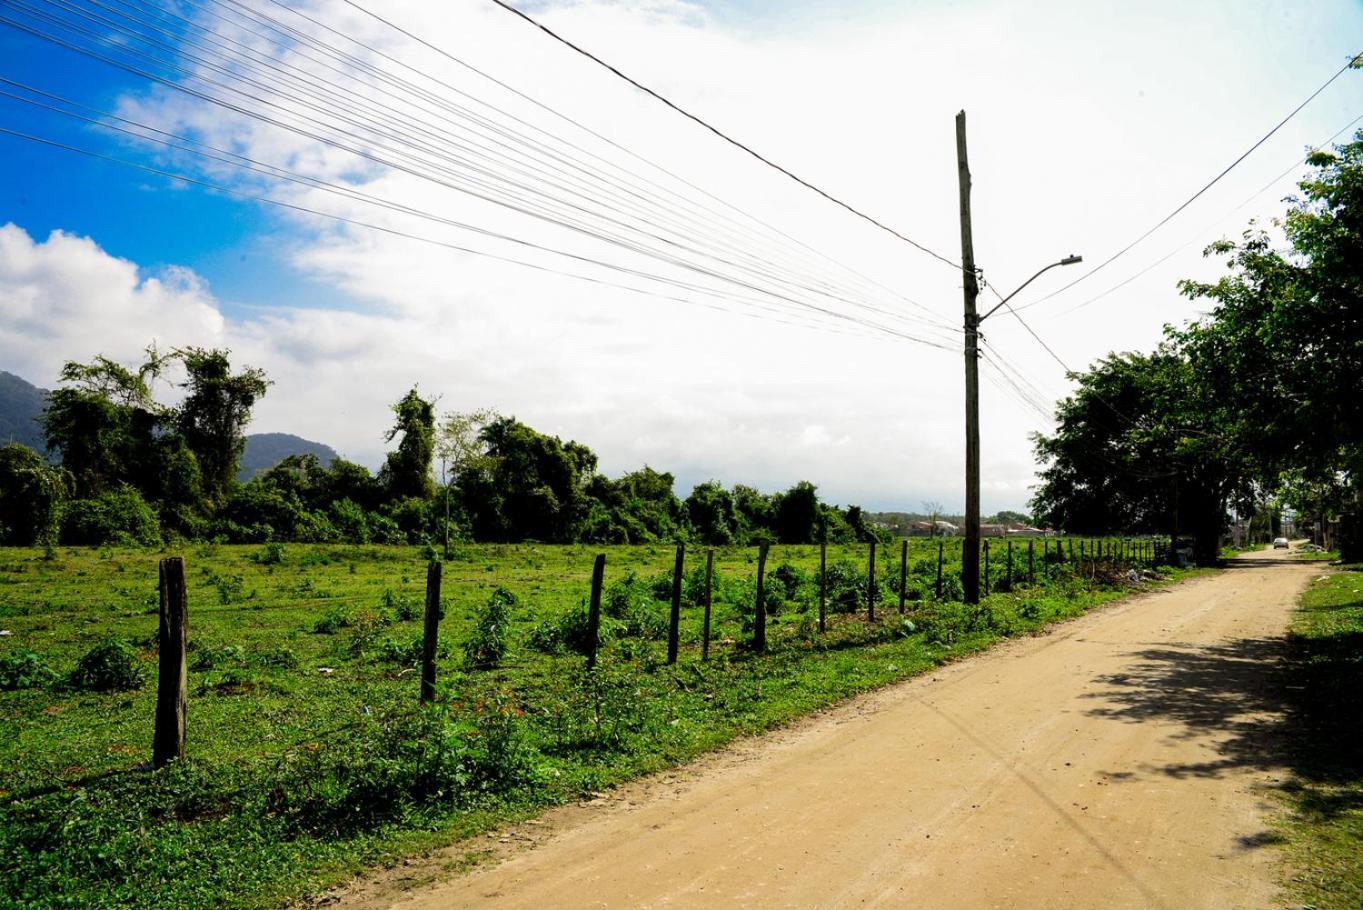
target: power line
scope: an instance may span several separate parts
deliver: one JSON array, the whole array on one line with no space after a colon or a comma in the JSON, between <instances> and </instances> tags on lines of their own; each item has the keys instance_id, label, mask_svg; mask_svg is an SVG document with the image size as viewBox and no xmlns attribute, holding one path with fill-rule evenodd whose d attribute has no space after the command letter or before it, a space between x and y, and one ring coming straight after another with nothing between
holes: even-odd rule
<instances>
[{"instance_id":1,"label":"power line","mask_svg":"<svg viewBox=\"0 0 1363 910\"><path fill-rule=\"evenodd\" d=\"M483 180L472 180L475 189L449 181L454 175L446 168L440 168L445 177L432 176L429 171L430 161L418 160L418 167L380 156L335 137L318 134L291 122L285 122L257 111L172 81L122 61L116 60L19 23L18 27L71 49L175 88L196 97L291 131L382 165L400 170L476 196L551 223L584 233L588 236L616 244L635 252L651 256L673 265L699 272L706 276L731 282L746 289L771 294L770 289L762 288L747 280L720 273L711 268L701 267L651 247L622 239L619 235L587 227L570 214L550 217L543 211L532 209L529 201L514 193L511 201L507 201L504 187L491 195L493 188ZM330 131L335 129L332 125L291 108L282 108L258 96L199 74L193 74L137 49L125 47L126 42L117 49L172 68L190 78L231 91L243 97L283 111ZM247 79L247 83L262 90L306 104L296 96L280 92L277 87ZM98 40L109 41L104 36L77 28L72 29L70 23L42 14L32 14L46 21L54 21L71 30L90 35ZM572 211L604 218L611 224L626 228L632 227L610 216L597 215L573 203L565 203ZM365 127L369 125L331 112L331 116L354 128ZM789 282L767 270L761 270L760 278ZM751 271L751 267L720 258L725 264ZM901 314L891 313L875 306L871 308L899 319L907 319ZM782 298L808 307L806 301L795 301L786 294L776 294ZM217 71L237 79L241 77L215 66ZM505 182L506 178L482 170L484 174ZM137 33L127 33L147 43L155 44ZM806 290L828 296L827 292L802 286ZM406 141L407 137L397 134L395 141ZM703 249L687 248L694 253L704 253ZM650 232L648 236L672 242ZM834 298L859 305L835 294ZM202 58L194 58L203 63L210 63ZM470 178L459 178L467 184ZM340 134L348 138L349 132ZM386 135L393 136L390 130Z\"/></svg>"},{"instance_id":2,"label":"power line","mask_svg":"<svg viewBox=\"0 0 1363 910\"><path fill-rule=\"evenodd\" d=\"M1057 290L1017 308L1023 310L1055 297L1090 277L1115 261L1169 222L1228 174L1341 76L1347 70L1363 65L1363 53L1353 57L1250 147L1214 177L1148 230L1090 270Z\"/></svg>"},{"instance_id":3,"label":"power line","mask_svg":"<svg viewBox=\"0 0 1363 910\"><path fill-rule=\"evenodd\" d=\"M912 239L807 181L714 126L705 120L681 107L652 89L647 87L596 55L560 35L537 20L503 0L491 0L494 4L526 21L552 38L606 69L616 76L678 113L696 123L721 139L836 205L957 270L961 269L960 264ZM343 0L348 4L358 9L364 10L355 0Z\"/></svg>"},{"instance_id":4,"label":"power line","mask_svg":"<svg viewBox=\"0 0 1363 910\"><path fill-rule=\"evenodd\" d=\"M239 198L263 203L300 213L444 248L596 284L689 304L697 304L722 311L726 308L691 299L666 295L658 292L566 271L453 243L387 226L335 214L255 193L246 192L199 178L108 155L54 140L0 126L0 134L140 170L144 172L198 186ZM861 322L854 317L843 317L850 322L886 335L945 350L954 350L947 346L887 327ZM672 280L637 272L608 263L572 256L602 267L635 275L646 279L676 284ZM527 246L553 253L562 252L525 241L518 241ZM743 299L707 292L743 304L752 305Z\"/></svg>"},{"instance_id":5,"label":"power line","mask_svg":"<svg viewBox=\"0 0 1363 910\"><path fill-rule=\"evenodd\" d=\"M1329 144L1363 120L1363 115L1359 115L1348 124L1330 137L1312 148L1309 152L1230 211L1221 216L1165 255L1126 279L1064 312L1067 315L1093 304L1142 277L1194 243L1226 218L1240 210L1267 191L1307 161L1312 154Z\"/></svg>"},{"instance_id":6,"label":"power line","mask_svg":"<svg viewBox=\"0 0 1363 910\"><path fill-rule=\"evenodd\" d=\"M690 270L696 271L705 276L727 281L746 289L768 294L828 314L828 309L791 298L788 294L774 293L769 289L755 285L750 281L717 272L640 245L623 241L617 236L612 236L586 228L580 224L563 218L551 218L543 212L531 210L526 202L517 203L491 197L487 192L471 191L468 187L450 183L448 178L433 177L429 172L376 155L346 142L312 132L293 123L288 123L206 93L195 90L142 69L97 53L21 24L20 27L59 44L180 90L198 98L220 105L237 112L284 128L383 165L395 168L425 179L430 179L442 185L473 194L488 201L503 205L525 214L585 233L589 236L615 243L632 250ZM276 107L258 96L245 93L217 81L198 76L199 80L208 84L230 89L247 98ZM329 125L317 119L289 109L284 109L310 123L330 129ZM167 63L134 49L130 52L163 65ZM845 318L841 313L834 318ZM119 49L127 52L129 48L123 47ZM103 36L93 34L97 39ZM569 206L580 210L579 206ZM52 17L43 16L46 20ZM485 188L487 184L479 184Z\"/></svg>"}]
</instances>

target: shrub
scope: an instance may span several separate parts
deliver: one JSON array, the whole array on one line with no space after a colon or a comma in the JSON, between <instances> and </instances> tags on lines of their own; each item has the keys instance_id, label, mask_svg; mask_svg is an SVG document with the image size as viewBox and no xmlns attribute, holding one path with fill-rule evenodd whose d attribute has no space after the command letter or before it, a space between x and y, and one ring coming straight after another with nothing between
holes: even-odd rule
<instances>
[{"instance_id":1,"label":"shrub","mask_svg":"<svg viewBox=\"0 0 1363 910\"><path fill-rule=\"evenodd\" d=\"M245 668L247 661L246 652L241 645L227 645L217 648L208 648L198 651L190 664L190 669L199 672L230 667Z\"/></svg>"},{"instance_id":2,"label":"shrub","mask_svg":"<svg viewBox=\"0 0 1363 910\"><path fill-rule=\"evenodd\" d=\"M134 487L124 486L115 490L107 491L94 498L75 500L67 504L63 511L61 537L63 543L94 546L106 544L151 546L160 542L160 526L157 516Z\"/></svg>"},{"instance_id":3,"label":"shrub","mask_svg":"<svg viewBox=\"0 0 1363 910\"><path fill-rule=\"evenodd\" d=\"M285 645L281 645L275 648L257 655L255 659L258 664L263 667L279 669L296 669L300 664L299 656L292 649Z\"/></svg>"},{"instance_id":4,"label":"shrub","mask_svg":"<svg viewBox=\"0 0 1363 910\"><path fill-rule=\"evenodd\" d=\"M591 647L588 609L580 605L555 619L546 620L536 625L531 631L526 644L542 652L552 654L561 653L566 650L586 656ZM603 616L598 633L602 642L611 636L618 624L608 617Z\"/></svg>"},{"instance_id":5,"label":"shrub","mask_svg":"<svg viewBox=\"0 0 1363 910\"><path fill-rule=\"evenodd\" d=\"M260 565L278 565L284 562L284 548L282 544L277 542L269 542L264 545L261 550L253 554L248 558Z\"/></svg>"},{"instance_id":6,"label":"shrub","mask_svg":"<svg viewBox=\"0 0 1363 910\"><path fill-rule=\"evenodd\" d=\"M131 690L140 687L144 680L144 671L138 662L136 652L127 641L117 638L110 638L97 644L81 657L68 679L70 685L76 689L106 692Z\"/></svg>"},{"instance_id":7,"label":"shrub","mask_svg":"<svg viewBox=\"0 0 1363 910\"><path fill-rule=\"evenodd\" d=\"M509 643L507 633L510 621L510 607L517 602L516 596L504 588L498 587L478 614L472 635L464 645L465 659L469 666L480 669L491 669L500 665L509 649Z\"/></svg>"},{"instance_id":8,"label":"shrub","mask_svg":"<svg viewBox=\"0 0 1363 910\"><path fill-rule=\"evenodd\" d=\"M329 610L316 620L313 626L313 632L317 634L333 634L343 628L349 627L352 621L350 613L340 608L334 608Z\"/></svg>"},{"instance_id":9,"label":"shrub","mask_svg":"<svg viewBox=\"0 0 1363 910\"><path fill-rule=\"evenodd\" d=\"M36 687L51 683L59 675L49 667L39 653L26 648L19 648L0 658L0 690L9 691Z\"/></svg>"}]
</instances>

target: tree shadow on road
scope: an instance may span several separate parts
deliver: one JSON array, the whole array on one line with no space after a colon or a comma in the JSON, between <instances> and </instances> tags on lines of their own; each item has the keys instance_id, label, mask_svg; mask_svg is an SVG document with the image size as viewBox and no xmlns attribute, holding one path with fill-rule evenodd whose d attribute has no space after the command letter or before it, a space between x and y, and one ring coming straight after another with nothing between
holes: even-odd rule
<instances>
[{"instance_id":1,"label":"tree shadow on road","mask_svg":"<svg viewBox=\"0 0 1363 910\"><path fill-rule=\"evenodd\" d=\"M1242 767L1283 774L1301 810L1323 820L1360 808L1363 792L1350 788L1336 792L1332 785L1351 785L1363 778L1363 729L1358 708L1363 702L1363 634L1346 622L1326 623L1323 635L1319 625L1310 637L1292 635L1234 640L1218 646L1160 646L1133 652L1136 663L1128 671L1099 678L1102 688L1088 696L1098 702L1087 714L1125 722L1172 721L1179 725L1179 739L1205 739L1215 748L1216 758L1202 763L1168 765L1144 771L1174 777L1216 777ZM1342 613L1363 608L1363 599L1327 608Z\"/></svg>"}]
</instances>

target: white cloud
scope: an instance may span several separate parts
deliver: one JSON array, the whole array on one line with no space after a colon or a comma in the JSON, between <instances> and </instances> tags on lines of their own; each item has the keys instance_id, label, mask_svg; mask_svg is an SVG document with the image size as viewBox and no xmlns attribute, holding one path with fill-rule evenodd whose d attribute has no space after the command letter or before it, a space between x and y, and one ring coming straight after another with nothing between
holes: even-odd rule
<instances>
[{"instance_id":1,"label":"white cloud","mask_svg":"<svg viewBox=\"0 0 1363 910\"><path fill-rule=\"evenodd\" d=\"M273 307L243 320L225 320L205 285L184 270L146 276L85 240L59 233L38 244L13 225L0 233L0 359L28 378L48 383L61 360L103 352L130 358L149 340L224 345L277 380L257 412L257 429L297 431L375 464L390 403L415 381L450 410L491 406L594 447L611 474L649 463L691 483L711 477L775 488L810 478L832 499L911 509L925 498L960 503L962 454L960 354L884 338L833 334L647 297L301 215L287 217L280 253L297 268L367 304L363 312ZM951 257L958 253L953 114L969 109L978 258L1002 290L1063 253L1083 252L1092 264L1127 242L1242 150L1337 65L1336 35L1358 34L1359 12L1343 0L1311 5L1278 23L1278 5L1051 2L1044 11L1008 3L888 5L833 22L810 18L782 32L732 28L702 4L653 0L643 3L550 3L534 10L543 20L816 182ZM758 165L488 3L402 3L383 4L383 14L462 58L918 301L952 325L959 322L960 286L951 270L865 225ZM1325 96L1169 231L1066 296L1030 312L1038 329L1076 367L1110 350L1152 346L1162 324L1192 312L1171 290L1174 277L1207 273L1196 247L1254 213L1279 209L1272 192L1202 236L1194 234L1284 168L1300 148L1341 126L1361 95L1355 81ZM121 99L122 113L324 180L527 240L712 286L706 278L617 251L573 232L160 90ZM333 0L317 0L313 13L426 73L661 183L668 179ZM243 182L300 205L627 285L634 279L312 189L251 178ZM1038 418L988 384L983 404L985 509L1023 506L1032 477L1028 436ZM1065 388L1061 370L1003 313L987 323L987 338L1050 396ZM1100 304L1063 317L1064 310L1126 277L1191 236L1192 247ZM407 107L428 130L445 129L449 108ZM714 232L697 237L732 257L736 247ZM373 149L380 141L354 130L339 139ZM366 52L367 60L404 79L421 79ZM779 257L763 265L784 272L797 264ZM278 59L319 70L296 52ZM244 180L215 165L213 179Z\"/></svg>"}]
</instances>

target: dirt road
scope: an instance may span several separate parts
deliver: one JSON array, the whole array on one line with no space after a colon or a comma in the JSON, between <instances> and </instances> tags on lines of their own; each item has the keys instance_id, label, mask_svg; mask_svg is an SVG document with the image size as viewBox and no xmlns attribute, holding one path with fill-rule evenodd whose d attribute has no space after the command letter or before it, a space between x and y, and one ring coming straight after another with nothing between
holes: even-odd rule
<instances>
[{"instance_id":1,"label":"dirt road","mask_svg":"<svg viewBox=\"0 0 1363 910\"><path fill-rule=\"evenodd\" d=\"M1294 597L1319 569L1256 553L1231 570L1129 601L847 704L788 731L741 745L672 775L624 788L594 806L568 807L490 841L505 859L402 894L401 870L343 894L342 907L423 910L463 908L691 907L1140 908L1261 908L1274 906L1275 860L1266 794L1279 776L1272 754L1275 699L1268 696ZM431 864L404 874L431 873Z\"/></svg>"}]
</instances>

